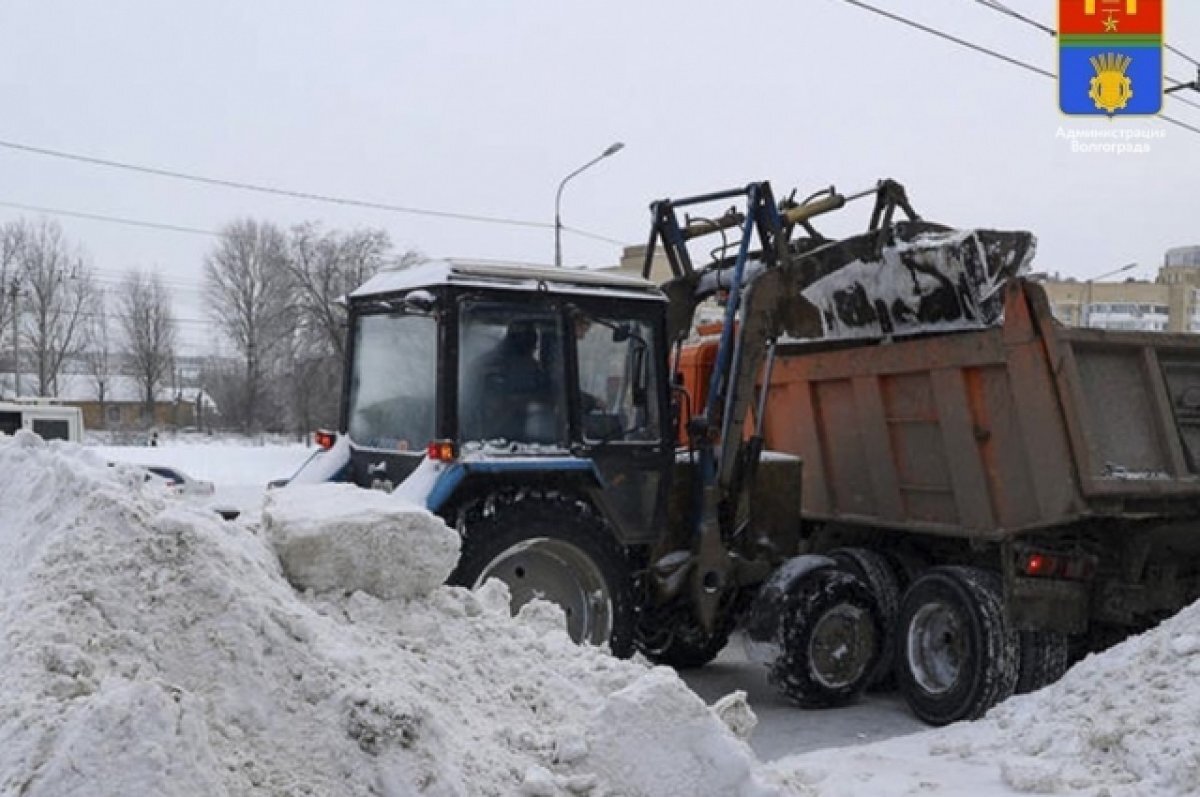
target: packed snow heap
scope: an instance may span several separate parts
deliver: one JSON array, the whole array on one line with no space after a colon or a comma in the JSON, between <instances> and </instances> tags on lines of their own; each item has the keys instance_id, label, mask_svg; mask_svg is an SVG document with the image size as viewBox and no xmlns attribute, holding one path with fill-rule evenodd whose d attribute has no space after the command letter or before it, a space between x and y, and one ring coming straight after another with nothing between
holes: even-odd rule
<instances>
[{"instance_id":1,"label":"packed snow heap","mask_svg":"<svg viewBox=\"0 0 1200 797\"><path fill-rule=\"evenodd\" d=\"M231 523L158 493L136 469L111 467L85 450L22 434L0 440L0 625L0 794L39 797L271 795L764 795L777 793L758 780L752 753L724 722L669 670L619 660L569 642L559 609L537 601L510 619L506 589L497 581L475 591L439 586L456 562L458 537L432 515L391 498L336 484L280 492L267 504L261 528Z\"/></svg>"},{"instance_id":2,"label":"packed snow heap","mask_svg":"<svg viewBox=\"0 0 1200 797\"><path fill-rule=\"evenodd\" d=\"M1200 606L1192 606L1158 628L1080 663L1055 686L1002 703L982 720L873 744L759 764L740 737L753 729L753 716L739 694L708 707L671 672L570 643L558 608L535 601L511 618L504 586L492 581L474 592L440 585L457 559L458 536L429 513L392 497L342 485L319 485L272 494L258 524L225 523L211 513L173 500L134 468L112 467L85 449L21 434L0 438L0 690L0 795L120 797L496 795L543 797L724 797L943 794L1193 795L1200 791Z\"/></svg>"}]
</instances>

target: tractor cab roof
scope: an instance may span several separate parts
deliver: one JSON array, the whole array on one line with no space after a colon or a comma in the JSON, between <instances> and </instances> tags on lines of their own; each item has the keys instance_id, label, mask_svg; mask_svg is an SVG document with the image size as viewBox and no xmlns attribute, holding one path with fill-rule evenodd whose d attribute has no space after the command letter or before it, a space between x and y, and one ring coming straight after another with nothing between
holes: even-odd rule
<instances>
[{"instance_id":1,"label":"tractor cab roof","mask_svg":"<svg viewBox=\"0 0 1200 797\"><path fill-rule=\"evenodd\" d=\"M351 301L397 294L416 289L426 289L446 286L598 296L657 301L665 301L665 297L656 285L639 277L612 272L453 259L430 261L407 268L380 272L348 295Z\"/></svg>"}]
</instances>

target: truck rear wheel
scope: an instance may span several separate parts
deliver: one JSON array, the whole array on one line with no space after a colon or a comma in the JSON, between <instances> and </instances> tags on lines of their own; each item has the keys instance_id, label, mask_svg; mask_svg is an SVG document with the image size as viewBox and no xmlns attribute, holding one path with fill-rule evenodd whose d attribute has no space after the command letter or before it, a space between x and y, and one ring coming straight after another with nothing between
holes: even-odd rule
<instances>
[{"instance_id":1,"label":"truck rear wheel","mask_svg":"<svg viewBox=\"0 0 1200 797\"><path fill-rule=\"evenodd\" d=\"M1042 688L1057 681L1068 670L1070 662L1069 640L1066 634L1053 631L1024 631L1019 633L1020 641L1020 662L1016 693L1025 694Z\"/></svg>"},{"instance_id":2,"label":"truck rear wheel","mask_svg":"<svg viewBox=\"0 0 1200 797\"><path fill-rule=\"evenodd\" d=\"M869 688L894 688L893 668L894 654L893 649L896 624L898 618L901 598L900 580L891 563L884 555L870 549L849 547L833 550L828 555L836 561L841 568L859 577L870 589L878 604L882 628L879 661L873 670L868 684Z\"/></svg>"},{"instance_id":3,"label":"truck rear wheel","mask_svg":"<svg viewBox=\"0 0 1200 797\"><path fill-rule=\"evenodd\" d=\"M844 705L858 698L865 689L879 659L882 630L877 604L868 586L855 575L833 567L823 567L808 572L791 588L778 633L779 654L768 671L768 680L784 694L802 706L812 708Z\"/></svg>"},{"instance_id":4,"label":"truck rear wheel","mask_svg":"<svg viewBox=\"0 0 1200 797\"><path fill-rule=\"evenodd\" d=\"M611 536L606 523L584 502L559 497L514 499L506 498L490 502L492 511L472 513L466 524L459 563L448 583L475 588L490 578L497 578L508 586L514 611L536 597L558 604L565 612L568 635L577 642L598 645L608 643L613 654L625 658L632 654L633 608L630 569Z\"/></svg>"},{"instance_id":5,"label":"truck rear wheel","mask_svg":"<svg viewBox=\"0 0 1200 797\"><path fill-rule=\"evenodd\" d=\"M924 721L937 726L982 716L988 709L1011 695L1017 683L1019 643L1017 635L1010 630L1003 604L1001 583L998 574L970 567L936 567L919 577L906 592L901 608L896 650L898 683L911 710Z\"/></svg>"}]
</instances>

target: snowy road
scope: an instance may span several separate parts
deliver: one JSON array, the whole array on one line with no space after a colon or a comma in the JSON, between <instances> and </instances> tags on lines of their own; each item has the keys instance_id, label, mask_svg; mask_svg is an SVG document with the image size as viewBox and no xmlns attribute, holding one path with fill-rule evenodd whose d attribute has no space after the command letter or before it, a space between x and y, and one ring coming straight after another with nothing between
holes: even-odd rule
<instances>
[{"instance_id":1,"label":"snowy road","mask_svg":"<svg viewBox=\"0 0 1200 797\"><path fill-rule=\"evenodd\" d=\"M749 704L760 720L749 742L762 761L770 761L794 754L829 748L854 746L925 730L926 726L909 713L902 698L896 693L869 694L858 704L841 709L807 710L796 707L781 696L767 683L765 668L746 660L740 638L736 636L715 662L701 669L684 673L683 678L697 694L710 703L735 690L746 691Z\"/></svg>"}]
</instances>

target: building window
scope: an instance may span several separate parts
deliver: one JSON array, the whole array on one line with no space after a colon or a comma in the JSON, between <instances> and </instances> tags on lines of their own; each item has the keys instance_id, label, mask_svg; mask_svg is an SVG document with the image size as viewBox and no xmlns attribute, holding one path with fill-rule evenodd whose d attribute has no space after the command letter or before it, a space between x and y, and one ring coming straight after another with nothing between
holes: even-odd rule
<instances>
[{"instance_id":1,"label":"building window","mask_svg":"<svg viewBox=\"0 0 1200 797\"><path fill-rule=\"evenodd\" d=\"M105 412L107 422L111 424L118 424L121 419L120 407L111 405L108 405Z\"/></svg>"}]
</instances>

